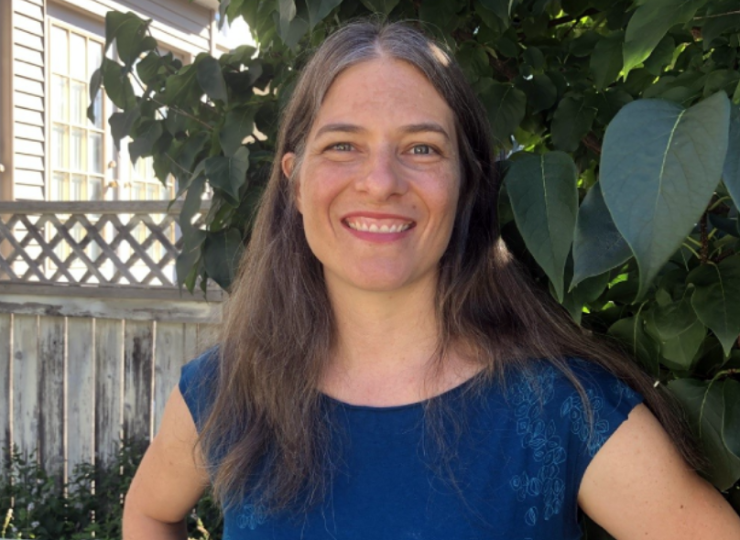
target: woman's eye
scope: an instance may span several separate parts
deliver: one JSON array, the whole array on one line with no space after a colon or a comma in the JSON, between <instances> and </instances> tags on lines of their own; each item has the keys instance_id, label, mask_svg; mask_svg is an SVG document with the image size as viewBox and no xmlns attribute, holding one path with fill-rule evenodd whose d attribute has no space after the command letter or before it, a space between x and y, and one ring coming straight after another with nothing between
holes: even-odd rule
<instances>
[{"instance_id":1,"label":"woman's eye","mask_svg":"<svg viewBox=\"0 0 740 540\"><path fill-rule=\"evenodd\" d=\"M330 146L329 149L330 150L342 151L343 152L349 151L353 150L351 144L347 143L337 143Z\"/></svg>"},{"instance_id":2,"label":"woman's eye","mask_svg":"<svg viewBox=\"0 0 740 540\"><path fill-rule=\"evenodd\" d=\"M430 155L434 153L434 151L431 146L423 144L412 146L411 153L415 155Z\"/></svg>"}]
</instances>

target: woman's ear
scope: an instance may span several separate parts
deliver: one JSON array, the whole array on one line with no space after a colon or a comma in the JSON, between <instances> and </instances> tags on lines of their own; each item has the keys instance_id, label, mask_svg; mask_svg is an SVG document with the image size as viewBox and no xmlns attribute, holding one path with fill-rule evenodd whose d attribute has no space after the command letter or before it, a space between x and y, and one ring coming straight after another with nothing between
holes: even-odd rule
<instances>
[{"instance_id":1,"label":"woman's ear","mask_svg":"<svg viewBox=\"0 0 740 540\"><path fill-rule=\"evenodd\" d=\"M296 155L292 152L286 152L281 159L281 165L283 173L288 179L292 179L293 174L296 161ZM294 191L294 195L298 211L302 213L301 207L300 190L299 180L295 179L292 182L292 187Z\"/></svg>"}]
</instances>

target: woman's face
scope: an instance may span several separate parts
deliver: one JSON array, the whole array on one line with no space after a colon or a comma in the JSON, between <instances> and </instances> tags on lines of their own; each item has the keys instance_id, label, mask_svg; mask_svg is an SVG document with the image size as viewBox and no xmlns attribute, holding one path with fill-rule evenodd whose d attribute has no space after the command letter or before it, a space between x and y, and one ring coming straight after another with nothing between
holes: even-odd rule
<instances>
[{"instance_id":1,"label":"woman's face","mask_svg":"<svg viewBox=\"0 0 740 540\"><path fill-rule=\"evenodd\" d=\"M338 76L327 93L307 138L305 153L295 183L297 206L302 215L308 244L322 264L329 290L346 286L369 291L397 291L415 284L436 285L439 261L450 240L460 188L460 168L453 112L422 73L405 62L383 58L364 62L349 68ZM294 154L286 154L282 161L284 172L290 176L295 162Z\"/></svg>"}]
</instances>

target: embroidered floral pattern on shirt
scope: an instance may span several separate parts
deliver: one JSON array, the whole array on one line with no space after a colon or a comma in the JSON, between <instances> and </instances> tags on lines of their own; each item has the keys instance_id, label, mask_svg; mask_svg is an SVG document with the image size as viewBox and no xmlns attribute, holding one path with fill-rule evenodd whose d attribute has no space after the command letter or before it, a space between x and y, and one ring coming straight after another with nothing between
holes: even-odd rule
<instances>
[{"instance_id":1,"label":"embroidered floral pattern on shirt","mask_svg":"<svg viewBox=\"0 0 740 540\"><path fill-rule=\"evenodd\" d=\"M517 434L522 436L521 442L522 448L530 450L535 461L542 464L535 476L531 476L524 472L511 478L510 485L515 492L519 501L523 501L528 497L543 497L543 516L546 521L561 511L565 492L565 483L561 475L560 466L565 460L566 454L560 436L556 434L558 428L552 419L548 422L542 418L541 408L553 399L556 374L554 368L546 368L534 377L523 377L521 381L512 386L513 393L512 398L515 413ZM540 512L536 506L532 506L525 512L524 519L527 525L534 526L537 522Z\"/></svg>"},{"instance_id":2,"label":"embroidered floral pattern on shirt","mask_svg":"<svg viewBox=\"0 0 740 540\"><path fill-rule=\"evenodd\" d=\"M241 529L246 529L255 530L260 525L264 524L266 520L266 517L260 509L251 504L244 503L236 517L236 524Z\"/></svg>"},{"instance_id":3,"label":"embroidered floral pattern on shirt","mask_svg":"<svg viewBox=\"0 0 740 540\"><path fill-rule=\"evenodd\" d=\"M560 411L561 417L568 417L570 424L570 431L575 435L583 442L588 442L587 451L592 458L605 442L609 432L609 422L600 418L604 403L603 397L590 388L585 391L591 405L594 425L590 440L589 439L589 426L587 414L580 396L576 391L563 402Z\"/></svg>"}]
</instances>

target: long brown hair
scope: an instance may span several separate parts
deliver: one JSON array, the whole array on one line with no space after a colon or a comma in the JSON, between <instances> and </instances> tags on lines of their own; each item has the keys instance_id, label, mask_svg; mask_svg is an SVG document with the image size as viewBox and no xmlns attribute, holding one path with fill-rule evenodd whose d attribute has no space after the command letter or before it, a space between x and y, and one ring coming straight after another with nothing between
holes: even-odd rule
<instances>
[{"instance_id":1,"label":"long brown hair","mask_svg":"<svg viewBox=\"0 0 740 540\"><path fill-rule=\"evenodd\" d=\"M213 403L199 439L211 473L214 497L226 508L246 498L267 513L297 507L306 508L321 499L332 473L331 430L317 385L336 340L335 324L320 264L307 245L290 178L284 176L280 163L286 152L294 152L300 161L307 136L327 90L339 73L360 62L384 56L404 61L421 70L454 112L462 170L461 191L451 241L441 260L436 302L439 331L438 358L461 343L483 370L481 381L500 376L504 365L526 367L530 358L547 358L571 380L587 403L586 394L565 359L573 355L599 364L640 392L691 465L702 463L667 397L653 387L653 381L620 351L575 324L552 298L535 286L520 263L512 257L500 235L497 212L500 177L496 171L486 113L450 53L407 24L363 21L346 25L327 38L303 70L282 119L271 176L256 217L251 238L226 307L220 339L218 376Z\"/></svg>"}]
</instances>

